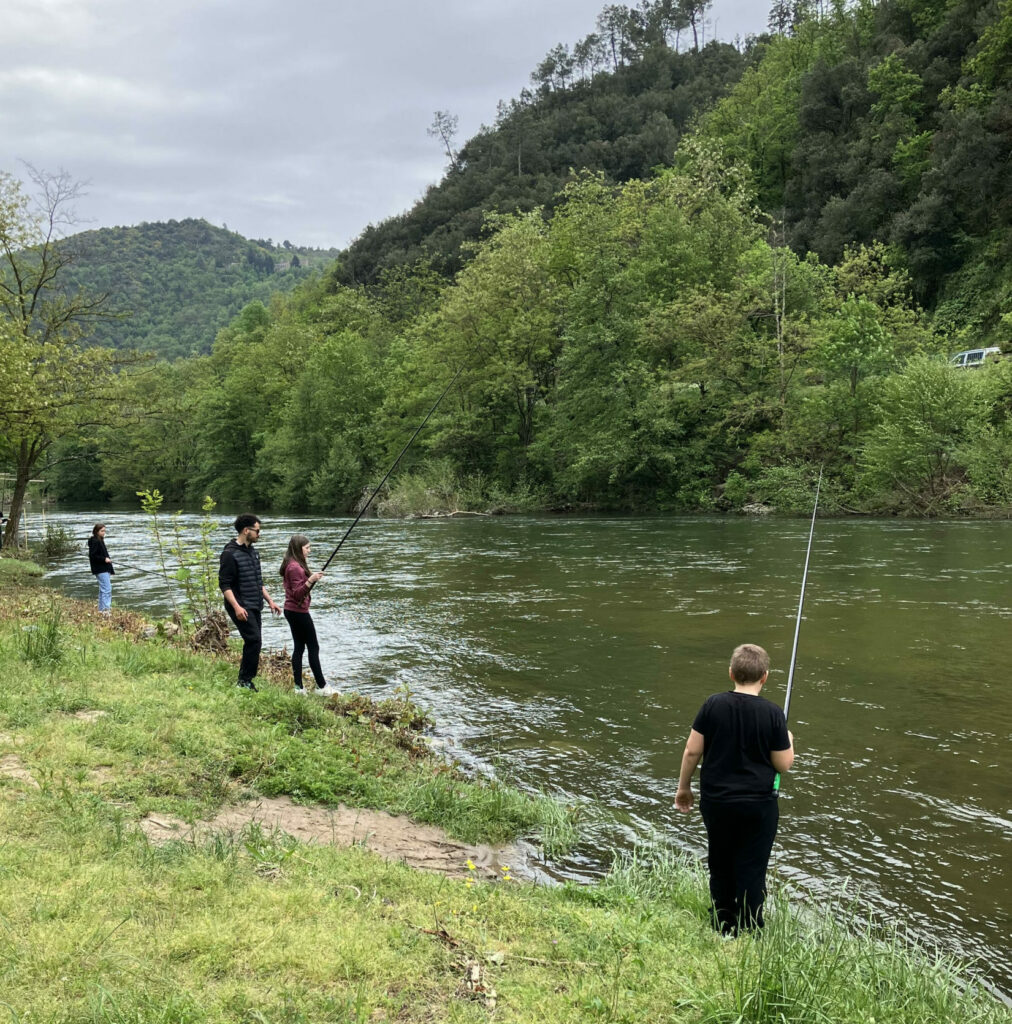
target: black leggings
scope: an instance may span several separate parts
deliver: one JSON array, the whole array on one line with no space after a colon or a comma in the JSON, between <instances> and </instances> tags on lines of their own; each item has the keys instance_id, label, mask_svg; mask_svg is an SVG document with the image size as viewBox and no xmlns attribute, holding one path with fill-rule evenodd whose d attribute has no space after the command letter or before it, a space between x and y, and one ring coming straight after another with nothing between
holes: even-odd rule
<instances>
[{"instance_id":1,"label":"black leggings","mask_svg":"<svg viewBox=\"0 0 1012 1024\"><path fill-rule=\"evenodd\" d=\"M312 617L309 612L299 612L285 609L284 616L290 625L293 641L292 665L295 687L302 688L302 667L304 651L308 651L309 664L317 686L322 689L326 684L319 657L319 645Z\"/></svg>"}]
</instances>

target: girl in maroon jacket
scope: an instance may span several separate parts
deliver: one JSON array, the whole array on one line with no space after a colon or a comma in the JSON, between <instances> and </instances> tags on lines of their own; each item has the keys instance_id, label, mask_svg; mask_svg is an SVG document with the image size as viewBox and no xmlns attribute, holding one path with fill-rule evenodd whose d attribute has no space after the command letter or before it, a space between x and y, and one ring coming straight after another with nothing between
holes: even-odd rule
<instances>
[{"instance_id":1,"label":"girl in maroon jacket","mask_svg":"<svg viewBox=\"0 0 1012 1024\"><path fill-rule=\"evenodd\" d=\"M307 557L310 551L310 541L304 534L294 534L290 541L280 569L283 580L285 598L283 613L290 626L293 640L292 662L295 692L301 694L307 693L302 684L302 671L303 653L308 650L309 663L316 683L316 694L331 695L339 692L337 688L326 682L322 670L319 657L319 645L312 617L309 611L311 600L311 588L323 575L322 571L310 573L307 563Z\"/></svg>"}]
</instances>

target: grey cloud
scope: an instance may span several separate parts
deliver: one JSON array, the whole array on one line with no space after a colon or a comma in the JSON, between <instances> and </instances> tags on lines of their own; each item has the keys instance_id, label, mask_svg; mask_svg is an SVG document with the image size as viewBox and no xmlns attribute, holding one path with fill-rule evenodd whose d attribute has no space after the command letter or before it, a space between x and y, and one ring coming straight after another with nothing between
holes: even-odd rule
<instances>
[{"instance_id":1,"label":"grey cloud","mask_svg":"<svg viewBox=\"0 0 1012 1024\"><path fill-rule=\"evenodd\" d=\"M125 0L35 0L29 5L0 0L5 52L0 75L0 169L20 174L19 158L49 169L61 167L92 184L78 211L96 226L200 216L255 237L287 238L305 244L344 245L367 226L410 206L443 171L446 157L425 132L435 109L448 109L459 115L461 141L495 118L496 102L517 95L546 51L559 42L573 43L591 31L604 0L448 0L442 3L377 0L370 4L313 0L168 0L158 5ZM762 29L767 14L750 0L717 0L714 12L721 38Z\"/></svg>"}]
</instances>

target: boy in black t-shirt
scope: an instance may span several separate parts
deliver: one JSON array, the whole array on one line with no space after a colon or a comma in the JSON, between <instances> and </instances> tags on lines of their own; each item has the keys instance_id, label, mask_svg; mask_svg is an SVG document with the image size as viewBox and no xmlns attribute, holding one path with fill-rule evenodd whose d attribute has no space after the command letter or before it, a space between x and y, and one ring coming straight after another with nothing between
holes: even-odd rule
<instances>
[{"instance_id":1,"label":"boy in black t-shirt","mask_svg":"<svg viewBox=\"0 0 1012 1024\"><path fill-rule=\"evenodd\" d=\"M740 929L761 929L764 923L762 910L766 889L766 871L778 824L779 808L773 786L775 774L788 772L794 761L793 736L788 729L782 709L759 695L768 676L769 656L762 647L745 643L734 650L728 672L735 689L710 696L696 716L685 747L675 801L677 810L687 814L694 804L690 781L701 758L700 808L708 836L708 861L713 924L722 934L736 935Z\"/></svg>"}]
</instances>

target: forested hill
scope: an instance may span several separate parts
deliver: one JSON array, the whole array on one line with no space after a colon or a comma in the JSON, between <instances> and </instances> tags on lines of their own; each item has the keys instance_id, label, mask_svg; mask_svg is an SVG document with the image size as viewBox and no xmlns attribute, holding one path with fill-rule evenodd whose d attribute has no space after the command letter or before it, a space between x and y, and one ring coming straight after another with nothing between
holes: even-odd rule
<instances>
[{"instance_id":1,"label":"forested hill","mask_svg":"<svg viewBox=\"0 0 1012 1024\"><path fill-rule=\"evenodd\" d=\"M442 125L450 165L445 175L410 211L367 228L343 254L334 271L334 282L341 285L374 284L384 271L426 259L439 274L453 275L464 263L463 244L479 239L487 211L525 212L540 206L551 209L574 168L602 172L608 180L618 183L651 176L655 168L671 164L680 138L695 118L737 82L754 57L754 51L716 42L695 51L691 36L675 41L678 23L659 20L670 5L655 3L633 10L615 6L604 9L595 32L571 48L559 44L532 74L532 87L509 103L501 103L494 126L485 127L458 150L454 147L452 114L444 113Z\"/></svg>"},{"instance_id":2,"label":"forested hill","mask_svg":"<svg viewBox=\"0 0 1012 1024\"><path fill-rule=\"evenodd\" d=\"M830 264L841 261L848 246L883 242L909 271L915 298L949 334L967 334L967 342L1012 345L1012 28L1011 0L773 0L768 33L738 48L713 41L697 50L685 25L663 19L689 4L645 3L636 8L606 6L594 33L572 46L554 48L532 75L532 88L500 108L493 127L484 128L457 151L451 136L444 139L450 164L444 177L407 213L366 229L332 271L335 285L374 284L385 270L424 259L443 276L458 272L470 250L461 246L480 237L487 210L509 213L544 206L550 213L572 169L590 169L617 183L651 177L658 167L672 164L680 138L693 127L751 173L760 205L781 238L801 256L811 251Z\"/></svg>"},{"instance_id":3,"label":"forested hill","mask_svg":"<svg viewBox=\"0 0 1012 1024\"><path fill-rule=\"evenodd\" d=\"M759 61L707 117L702 134L720 144L727 155L750 167L762 207L779 221L785 239L797 253L815 252L825 263L839 263L848 246L885 242L909 272L917 302L935 312L935 324L945 333L975 343L1012 345L1012 116L1012 2L1005 0L865 0L819 4L829 12L792 22L789 8L800 6L777 0L770 20L778 29Z\"/></svg>"},{"instance_id":4,"label":"forested hill","mask_svg":"<svg viewBox=\"0 0 1012 1024\"><path fill-rule=\"evenodd\" d=\"M227 324L252 300L268 302L272 293L291 290L300 280L332 263L337 251L300 248L287 241L275 246L271 240L249 240L236 233L196 219L88 231L69 237L65 243L76 255L65 272L64 287L109 295L108 310L122 315L99 322L88 343L120 349L135 348L171 358L210 352L216 333Z\"/></svg>"}]
</instances>

